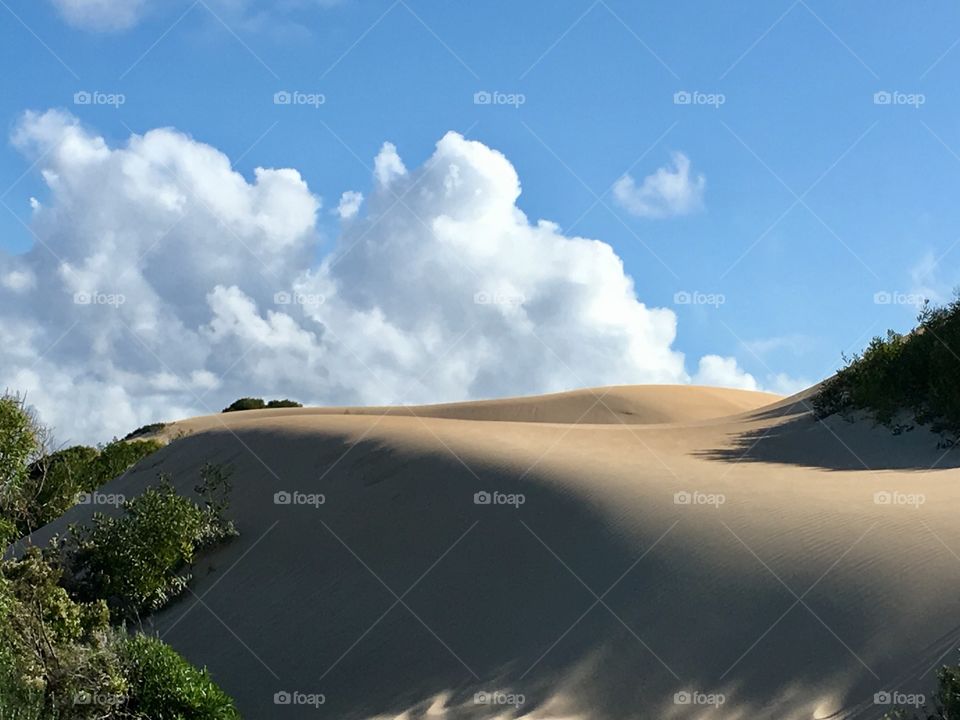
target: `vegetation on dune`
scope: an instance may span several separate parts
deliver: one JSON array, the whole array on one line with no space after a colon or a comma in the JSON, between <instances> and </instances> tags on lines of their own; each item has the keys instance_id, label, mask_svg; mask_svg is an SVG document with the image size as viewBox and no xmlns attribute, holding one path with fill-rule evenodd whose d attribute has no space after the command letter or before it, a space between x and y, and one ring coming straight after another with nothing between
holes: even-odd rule
<instances>
[{"instance_id":1,"label":"vegetation on dune","mask_svg":"<svg viewBox=\"0 0 960 720\"><path fill-rule=\"evenodd\" d=\"M265 409L302 407L301 403L289 399L264 401L262 398L248 398L238 399L222 411L223 413L239 411Z\"/></svg>"},{"instance_id":2,"label":"vegetation on dune","mask_svg":"<svg viewBox=\"0 0 960 720\"><path fill-rule=\"evenodd\" d=\"M127 441L158 432L167 427L167 423L161 422L156 422L142 426L127 434L123 439L123 440Z\"/></svg>"},{"instance_id":3,"label":"vegetation on dune","mask_svg":"<svg viewBox=\"0 0 960 720\"><path fill-rule=\"evenodd\" d=\"M72 526L69 538L43 550L29 546L19 557L0 561L0 718L14 720L232 720L240 717L229 697L218 688L205 670L196 669L160 640L129 632L122 623L160 607L183 589L189 579L189 566L198 551L237 534L226 515L230 485L226 470L209 464L201 470L197 501L177 495L168 478L123 505L123 512L114 518L96 514L90 526ZM96 449L78 446L47 454L48 432L28 410L22 397L7 395L0 400L0 547L54 518L74 504L79 493L93 491L161 446L157 443L116 441Z\"/></svg>"},{"instance_id":4,"label":"vegetation on dune","mask_svg":"<svg viewBox=\"0 0 960 720\"><path fill-rule=\"evenodd\" d=\"M960 294L954 301L940 308L925 304L918 317L918 327L906 336L892 331L884 337L875 337L862 354L854 356L836 375L825 382L813 402L815 411L819 417L859 410L869 411L881 424L894 425L902 412L909 412L919 424L930 424L935 431L944 431L956 436L960 433Z\"/></svg>"},{"instance_id":5,"label":"vegetation on dune","mask_svg":"<svg viewBox=\"0 0 960 720\"><path fill-rule=\"evenodd\" d=\"M928 704L922 711L910 711L899 709L893 711L885 715L885 720L960 720L960 667L945 667L940 668L938 675L938 687L933 702Z\"/></svg>"},{"instance_id":6,"label":"vegetation on dune","mask_svg":"<svg viewBox=\"0 0 960 720\"><path fill-rule=\"evenodd\" d=\"M161 484L148 489L140 496L124 503L125 514L117 517L95 514L91 526L73 526L64 547L63 560L71 575L64 584L81 600L105 599L115 620L138 620L141 616L158 610L182 592L191 578L188 568L199 551L237 535L236 528L225 517L230 486L226 472L217 466L206 465L201 472L201 484L195 489L203 497L203 507L177 494L167 477L161 476Z\"/></svg>"}]
</instances>

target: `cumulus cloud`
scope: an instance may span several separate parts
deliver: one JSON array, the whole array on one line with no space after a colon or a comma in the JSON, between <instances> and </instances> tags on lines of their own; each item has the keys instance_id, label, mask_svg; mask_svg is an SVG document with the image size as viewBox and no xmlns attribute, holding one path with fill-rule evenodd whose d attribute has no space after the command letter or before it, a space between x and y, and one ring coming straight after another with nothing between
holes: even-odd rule
<instances>
[{"instance_id":1,"label":"cumulus cloud","mask_svg":"<svg viewBox=\"0 0 960 720\"><path fill-rule=\"evenodd\" d=\"M734 357L723 357L715 355L707 355L700 359L698 369L693 379L694 384L713 386L717 386L756 391L761 389L755 377L742 369Z\"/></svg>"},{"instance_id":2,"label":"cumulus cloud","mask_svg":"<svg viewBox=\"0 0 960 720\"><path fill-rule=\"evenodd\" d=\"M706 181L703 175L692 175L690 159L684 154L677 152L672 154L672 166L661 167L654 173L644 178L640 186L629 173L620 178L613 187L614 199L625 209L633 215L650 218L662 218L688 214L702 209Z\"/></svg>"},{"instance_id":3,"label":"cumulus cloud","mask_svg":"<svg viewBox=\"0 0 960 720\"><path fill-rule=\"evenodd\" d=\"M146 9L146 0L52 0L53 4L67 22L82 29L101 31L114 31L125 30L137 24Z\"/></svg>"},{"instance_id":4,"label":"cumulus cloud","mask_svg":"<svg viewBox=\"0 0 960 720\"><path fill-rule=\"evenodd\" d=\"M337 213L342 220L348 220L354 217L358 214L364 198L362 193L354 191L347 191L342 194L337 210Z\"/></svg>"},{"instance_id":5,"label":"cumulus cloud","mask_svg":"<svg viewBox=\"0 0 960 720\"><path fill-rule=\"evenodd\" d=\"M332 247L323 247L315 225L321 204L296 170L259 168L249 179L236 172L224 154L173 129L155 129L113 148L66 113L26 114L13 133L14 144L39 167L48 192L33 210L32 227L40 241L25 255L0 258L0 365L3 385L24 391L63 440L94 442L153 421L217 411L240 395L289 396L311 403L363 404L427 402L545 392L588 385L689 382L682 354L673 348L677 320L672 310L645 306L612 247L598 240L566 236L550 221L531 222L517 206L521 182L503 154L451 132L440 140L430 160L408 172L395 147L386 143L375 160L373 190ZM755 388L731 359L703 359L696 381Z\"/></svg>"}]
</instances>

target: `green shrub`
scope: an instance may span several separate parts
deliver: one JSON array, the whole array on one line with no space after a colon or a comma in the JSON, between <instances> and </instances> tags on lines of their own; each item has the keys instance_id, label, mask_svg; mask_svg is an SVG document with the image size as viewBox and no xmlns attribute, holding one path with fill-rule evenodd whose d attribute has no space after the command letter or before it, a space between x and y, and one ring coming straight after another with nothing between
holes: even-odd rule
<instances>
[{"instance_id":1,"label":"green shrub","mask_svg":"<svg viewBox=\"0 0 960 720\"><path fill-rule=\"evenodd\" d=\"M157 639L140 634L126 638L122 651L123 661L129 680L131 699L127 708L133 714L153 720L235 720L240 717L232 701L212 680L206 670L199 670L188 663L174 650Z\"/></svg>"},{"instance_id":2,"label":"green shrub","mask_svg":"<svg viewBox=\"0 0 960 720\"><path fill-rule=\"evenodd\" d=\"M19 528L29 523L34 511L33 499L34 489L30 481L29 465L42 451L45 441L45 431L28 409L22 396L6 394L0 397L0 516L5 520L3 534L9 534L11 525Z\"/></svg>"},{"instance_id":3,"label":"green shrub","mask_svg":"<svg viewBox=\"0 0 960 720\"><path fill-rule=\"evenodd\" d=\"M59 584L60 571L45 561L41 553L34 548L20 560L4 561L0 567L0 653L4 660L0 674L0 710L4 711L3 717L91 719L104 717L105 702L113 706L121 704L128 690L113 639L114 635L108 624L109 613L104 602L82 603L74 602Z\"/></svg>"},{"instance_id":4,"label":"green shrub","mask_svg":"<svg viewBox=\"0 0 960 720\"><path fill-rule=\"evenodd\" d=\"M239 411L265 409L302 407L301 403L289 399L279 400L273 400L266 402L261 398L240 398L222 411L223 413Z\"/></svg>"},{"instance_id":5,"label":"green shrub","mask_svg":"<svg viewBox=\"0 0 960 720\"><path fill-rule=\"evenodd\" d=\"M90 526L72 526L63 561L69 570L66 586L81 600L105 599L116 620L135 620L162 607L184 590L191 576L188 570L198 550L213 545L237 534L233 524L224 518L230 487L226 472L217 466L205 465L201 472L201 483L196 489L203 499L203 507L177 494L165 475L158 486L148 488L142 495L124 503L124 514L114 518L96 513Z\"/></svg>"},{"instance_id":6,"label":"green shrub","mask_svg":"<svg viewBox=\"0 0 960 720\"><path fill-rule=\"evenodd\" d=\"M123 439L123 440L127 441L135 439L144 435L152 434L160 431L167 427L167 423L161 422L156 422L142 426L127 434Z\"/></svg>"},{"instance_id":7,"label":"green shrub","mask_svg":"<svg viewBox=\"0 0 960 720\"><path fill-rule=\"evenodd\" d=\"M290 408L303 407L301 403L287 399L282 400L272 400L268 402L266 407L270 409L275 408Z\"/></svg>"},{"instance_id":8,"label":"green shrub","mask_svg":"<svg viewBox=\"0 0 960 720\"><path fill-rule=\"evenodd\" d=\"M936 308L926 305L918 317L918 327L907 336L890 331L887 336L874 338L862 354L854 356L835 376L826 381L813 401L815 412L820 417L857 410L868 410L880 423L891 424L900 412L909 412L920 423L932 423L934 430L960 433L960 297L944 307Z\"/></svg>"},{"instance_id":9,"label":"green shrub","mask_svg":"<svg viewBox=\"0 0 960 720\"><path fill-rule=\"evenodd\" d=\"M59 517L76 504L79 494L91 492L124 473L146 456L161 448L162 444L154 440L125 442L116 440L98 449L84 446L72 446L41 457L27 466L25 479L21 484L21 502L16 522L17 536L23 536Z\"/></svg>"},{"instance_id":10,"label":"green shrub","mask_svg":"<svg viewBox=\"0 0 960 720\"><path fill-rule=\"evenodd\" d=\"M222 411L223 413L239 411L262 409L266 407L265 401L261 398L240 398Z\"/></svg>"}]
</instances>

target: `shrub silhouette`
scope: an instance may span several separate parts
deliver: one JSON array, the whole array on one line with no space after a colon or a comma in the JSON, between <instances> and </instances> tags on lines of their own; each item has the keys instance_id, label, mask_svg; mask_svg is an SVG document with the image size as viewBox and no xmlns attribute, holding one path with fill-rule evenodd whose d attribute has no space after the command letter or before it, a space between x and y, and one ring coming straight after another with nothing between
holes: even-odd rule
<instances>
[{"instance_id":1,"label":"shrub silhouette","mask_svg":"<svg viewBox=\"0 0 960 720\"><path fill-rule=\"evenodd\" d=\"M909 412L921 424L931 423L933 430L960 434L960 296L952 302L942 307L924 306L918 317L918 326L913 332L903 335L891 331L884 337L875 337L861 355L856 355L833 377L826 381L812 403L819 418L860 409L870 411L878 421L888 425L894 422L900 412Z\"/></svg>"},{"instance_id":2,"label":"shrub silhouette","mask_svg":"<svg viewBox=\"0 0 960 720\"><path fill-rule=\"evenodd\" d=\"M223 413L239 411L263 409L283 408L294 407L302 407L302 404L290 399L265 401L261 398L240 398L222 411Z\"/></svg>"}]
</instances>

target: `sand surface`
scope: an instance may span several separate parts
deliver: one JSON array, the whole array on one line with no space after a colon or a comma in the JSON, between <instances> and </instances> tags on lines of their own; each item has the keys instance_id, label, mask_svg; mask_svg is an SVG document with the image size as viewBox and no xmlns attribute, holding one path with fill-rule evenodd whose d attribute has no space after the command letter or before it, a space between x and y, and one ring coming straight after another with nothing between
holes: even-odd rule
<instances>
[{"instance_id":1,"label":"sand surface","mask_svg":"<svg viewBox=\"0 0 960 720\"><path fill-rule=\"evenodd\" d=\"M931 692L940 662L957 662L960 637L960 453L937 449L937 438L922 428L896 436L866 421L814 420L803 395L785 400L759 393L687 387L618 387L531 398L400 409L300 409L233 413L183 421L163 431L176 441L103 490L133 496L166 471L186 493L203 462L233 466L233 514L243 535L199 561L189 593L156 617L152 628L195 663L206 666L249 718L741 718L746 719L877 718L890 707L873 703L875 692ZM38 542L97 508L81 505L35 537ZM300 693L289 706L273 703L280 692ZM290 504L276 502L277 493L299 493Z\"/></svg>"}]
</instances>

